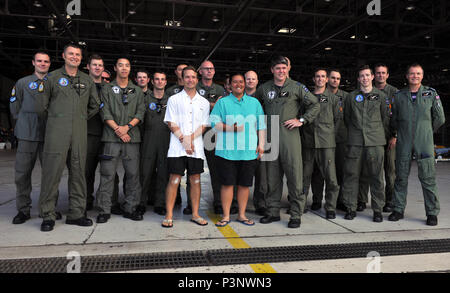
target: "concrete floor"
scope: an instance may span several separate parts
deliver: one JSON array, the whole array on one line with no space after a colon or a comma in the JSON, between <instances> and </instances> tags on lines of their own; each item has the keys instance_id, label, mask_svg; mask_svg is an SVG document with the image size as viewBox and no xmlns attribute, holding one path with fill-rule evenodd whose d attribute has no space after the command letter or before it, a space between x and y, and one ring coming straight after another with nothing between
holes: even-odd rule
<instances>
[{"instance_id":1,"label":"concrete floor","mask_svg":"<svg viewBox=\"0 0 450 293\"><path fill-rule=\"evenodd\" d=\"M425 214L421 187L417 177L417 166L413 164L409 181L408 205L405 214L405 219L398 222L388 222L386 213L384 223L372 223L372 212L370 208L361 213L352 221L343 219L344 213L338 211L336 220L326 220L324 210L314 212L310 211L302 217L301 229L287 229L289 216L282 211L282 221L266 225L259 224L259 217L253 211L252 199L249 200L248 216L256 221L256 226L248 227L232 220L229 226L234 236L224 234L214 226L215 220L218 216L211 212L212 201L208 170L202 175L202 188L201 215L209 220L209 226L201 227L189 222L190 216L182 215L182 208L176 209L173 229L164 229L160 227L163 217L151 212L145 213L143 221L136 222L114 215L108 223L99 225L95 224L96 212L91 210L87 215L95 221L93 227L79 227L64 224L64 215L67 211L67 169L60 184L60 197L57 209L63 213L63 221L57 221L54 231L47 233L40 232L40 225L42 221L38 216L37 206L40 184L40 165L36 165L33 175L32 210L32 219L21 225L10 224L16 213L15 202L14 168L15 152L10 150L0 150L0 259L34 258L58 256L65 257L69 251L77 251L82 255L123 254L201 250L231 248L241 245L248 247L265 247L330 244L450 238L450 162L439 162L437 166L437 178L441 207L438 227L425 226ZM450 271L450 253L381 257L380 272L405 272ZM366 272L370 259L346 259L265 264L273 271L280 272ZM213 267L154 270L145 272L239 272L244 273L257 271L254 265L235 265ZM185 204L185 181L182 180L183 208ZM282 205L288 207L287 199L284 195ZM97 172L96 187L100 178Z\"/></svg>"}]
</instances>

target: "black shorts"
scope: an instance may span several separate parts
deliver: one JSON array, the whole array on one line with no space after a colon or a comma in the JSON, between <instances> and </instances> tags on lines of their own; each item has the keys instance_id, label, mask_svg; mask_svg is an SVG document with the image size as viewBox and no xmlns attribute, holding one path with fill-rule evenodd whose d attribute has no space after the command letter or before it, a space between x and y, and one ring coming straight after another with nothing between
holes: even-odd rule
<instances>
[{"instance_id":1,"label":"black shorts","mask_svg":"<svg viewBox=\"0 0 450 293\"><path fill-rule=\"evenodd\" d=\"M257 166L257 159L253 160L245 161L244 160L238 161L228 160L218 156L215 156L216 162L216 167L218 170L219 179L222 185L237 185L241 186L250 187L253 185L253 179Z\"/></svg>"},{"instance_id":2,"label":"black shorts","mask_svg":"<svg viewBox=\"0 0 450 293\"><path fill-rule=\"evenodd\" d=\"M168 168L169 174L177 174L183 176L184 176L184 173L186 169L187 171L187 175L191 175L200 174L204 172L203 168L204 164L202 159L184 156L182 157L169 157L167 158L168 162Z\"/></svg>"}]
</instances>

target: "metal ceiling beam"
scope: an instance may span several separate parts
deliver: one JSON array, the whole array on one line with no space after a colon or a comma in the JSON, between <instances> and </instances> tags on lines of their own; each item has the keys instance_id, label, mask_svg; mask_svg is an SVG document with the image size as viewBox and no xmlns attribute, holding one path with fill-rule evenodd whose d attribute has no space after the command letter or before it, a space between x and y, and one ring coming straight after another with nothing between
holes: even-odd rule
<instances>
[{"instance_id":1,"label":"metal ceiling beam","mask_svg":"<svg viewBox=\"0 0 450 293\"><path fill-rule=\"evenodd\" d=\"M318 41L309 46L306 50L307 51L311 50L322 44L335 37L342 33L361 22L367 20L370 16L367 14L359 16L350 23L342 26L333 32L322 38ZM396 1L392 1L392 2L383 5L381 9L382 11L396 3Z\"/></svg>"},{"instance_id":2,"label":"metal ceiling beam","mask_svg":"<svg viewBox=\"0 0 450 293\"><path fill-rule=\"evenodd\" d=\"M204 58L203 57L201 61L208 60L220 46L237 24L247 12L250 7L252 6L255 1L256 0L246 0L239 9L235 19L234 20L226 29L221 35L221 36L215 44Z\"/></svg>"}]
</instances>

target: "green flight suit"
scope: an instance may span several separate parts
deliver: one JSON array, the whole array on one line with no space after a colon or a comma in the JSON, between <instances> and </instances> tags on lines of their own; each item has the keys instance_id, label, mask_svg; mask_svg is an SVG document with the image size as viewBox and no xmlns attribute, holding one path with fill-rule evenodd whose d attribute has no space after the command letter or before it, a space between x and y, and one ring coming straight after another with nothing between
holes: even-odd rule
<instances>
[{"instance_id":1,"label":"green flight suit","mask_svg":"<svg viewBox=\"0 0 450 293\"><path fill-rule=\"evenodd\" d=\"M336 129L335 140L336 144L335 153L335 160L336 174L337 182L339 186L339 191L337 201L338 203L342 203L342 186L344 174L344 165L345 157L347 150L347 129L343 120L343 114L345 102L347 98L349 93L345 91L338 89L335 95L338 99L339 110L339 114L338 121L336 125ZM322 202L323 198L324 180L321 173L317 167L313 171L311 182L311 187L313 195L313 203L317 203Z\"/></svg>"},{"instance_id":2,"label":"green flight suit","mask_svg":"<svg viewBox=\"0 0 450 293\"><path fill-rule=\"evenodd\" d=\"M168 98L165 94L161 99L156 98L153 93L145 96L145 105L146 109L143 127L143 141L141 145L141 159L140 166L141 170L140 177L141 187L142 185L141 205L146 205L149 198L154 206L164 208L165 206L165 190L168 183L169 176L167 162L167 156L170 140L170 130L164 121Z\"/></svg>"},{"instance_id":3,"label":"green flight suit","mask_svg":"<svg viewBox=\"0 0 450 293\"><path fill-rule=\"evenodd\" d=\"M406 200L408 184L408 178L410 171L412 157L415 156L418 167L418 177L421 182L425 204L426 216L432 215L436 216L439 214L440 208L435 177L434 144L433 135L445 122L445 117L444 112L440 98L435 89L422 85L417 94L417 98L413 101L409 88L404 88L395 94L392 110L391 126L393 134L397 133L396 154L396 175L393 200L394 210L403 214L406 206Z\"/></svg>"},{"instance_id":4,"label":"green flight suit","mask_svg":"<svg viewBox=\"0 0 450 293\"><path fill-rule=\"evenodd\" d=\"M389 132L389 116L386 110L385 102L387 97L383 92L374 87L370 93L364 94L359 90L355 90L349 94L344 107L344 121L347 127L348 133L348 149L345 160L344 169L343 196L343 201L349 212L356 212L360 176L361 170L365 169L370 179L371 205L374 212L382 212L385 202L383 175L384 155L384 146L386 143L386 133Z\"/></svg>"},{"instance_id":5,"label":"green flight suit","mask_svg":"<svg viewBox=\"0 0 450 293\"><path fill-rule=\"evenodd\" d=\"M103 144L101 140L104 124L101 118L100 113L98 113L88 120L87 132L88 132L87 140L87 144L86 167L85 173L87 189L87 204L93 204L95 199L93 195L94 191L95 176L97 167L99 163L99 157L103 150ZM116 174L114 185L114 190L112 199L113 205L117 204L118 200L119 186L119 178ZM103 87L108 84L102 81L101 83L95 83L95 84L100 101L102 100L101 93Z\"/></svg>"},{"instance_id":6,"label":"green flight suit","mask_svg":"<svg viewBox=\"0 0 450 293\"><path fill-rule=\"evenodd\" d=\"M102 214L110 214L112 205L111 198L113 191L113 181L121 158L125 172L125 193L123 209L126 213L133 213L140 201L141 191L139 172L139 152L141 136L139 127L136 125L129 130L128 134L131 138L130 142L125 143L116 135L114 130L110 126L106 124L106 120L114 120L118 126L126 125L135 118L143 123L145 112L144 94L140 88L129 81L127 87L123 89L120 88L115 80L103 88L102 95L104 104L100 112L102 118L105 123L103 129L102 140L104 147L101 162L101 174L99 190L97 196L97 206Z\"/></svg>"},{"instance_id":7,"label":"green flight suit","mask_svg":"<svg viewBox=\"0 0 450 293\"><path fill-rule=\"evenodd\" d=\"M43 90L43 80L39 79L34 73L17 81L12 91L10 99L10 112L14 120L16 120L14 133L18 140L18 146L16 155L15 168L16 200L16 206L18 211L23 213L29 215L32 201L30 196L32 189L31 175L38 157L42 165L42 154L44 142L45 127L46 117L40 117L36 111L36 104L37 100L42 98L39 92ZM48 79L45 76L44 80Z\"/></svg>"},{"instance_id":8,"label":"green flight suit","mask_svg":"<svg viewBox=\"0 0 450 293\"><path fill-rule=\"evenodd\" d=\"M385 205L390 207L394 188L395 176L395 148L388 150L390 135L387 135L386 138L387 143L385 147L384 165L385 187L385 195L386 201ZM359 189L358 202L368 203L369 181L368 174L361 174L360 183ZM381 90L386 94L386 98L385 103L387 113L391 118L391 106L392 108L394 94L398 91L398 89L389 84L386 84L385 88Z\"/></svg>"},{"instance_id":9,"label":"green flight suit","mask_svg":"<svg viewBox=\"0 0 450 293\"><path fill-rule=\"evenodd\" d=\"M204 141L205 146L204 151L210 175L212 188L213 192L213 207L221 207L221 184L219 178L218 171L216 165L215 153L216 135L214 135L210 141ZM211 103L215 103L219 97L227 96L227 95L223 87L215 83L210 87L203 85L200 80L197 85L197 92ZM210 127L207 127L205 134L210 130ZM212 142L212 145L208 146L206 145Z\"/></svg>"},{"instance_id":10,"label":"green flight suit","mask_svg":"<svg viewBox=\"0 0 450 293\"><path fill-rule=\"evenodd\" d=\"M44 82L44 89L38 111L44 115L47 111L47 118L43 156L41 190L39 202L40 214L44 220L56 220L55 207L58 195L58 188L66 162L69 170L69 213L66 219L73 220L83 217L86 209L86 192L85 169L87 146L87 120L96 114L99 110L100 102L94 82L88 75L78 70L75 76L69 76L63 67L52 72L48 76L48 80Z\"/></svg>"},{"instance_id":11,"label":"green flight suit","mask_svg":"<svg viewBox=\"0 0 450 293\"><path fill-rule=\"evenodd\" d=\"M307 124L301 128L303 152L303 191L306 197L307 197L311 181L311 177L315 168L319 170L322 178L325 178L326 185L325 208L326 211L335 211L336 207L336 202L339 190L336 176L335 157L335 131L337 123L341 120L342 110L339 104L339 98L326 89L323 94L314 94L318 99L320 107L320 112L312 123Z\"/></svg>"},{"instance_id":12,"label":"green flight suit","mask_svg":"<svg viewBox=\"0 0 450 293\"><path fill-rule=\"evenodd\" d=\"M279 153L277 159L266 162L267 177L268 183L268 191L265 198L267 211L267 216L278 217L280 213L280 203L282 195L283 175L287 176L288 195L288 199L290 203L290 211L291 219L300 219L306 203L306 197L303 191L303 167L301 151L302 151L300 132L298 128L289 130L282 124L287 120L298 118L301 106L306 109L305 114L301 117L305 119L305 123L312 123L320 110L320 106L316 97L303 85L290 79L287 79L282 87L277 87L272 80L265 83L258 88L255 95L261 103L267 116L268 132L267 130L268 140L272 145L272 151L278 147ZM271 127L279 127L279 141L273 141L271 138ZM279 125L272 125L271 116L277 115L279 119Z\"/></svg>"}]
</instances>

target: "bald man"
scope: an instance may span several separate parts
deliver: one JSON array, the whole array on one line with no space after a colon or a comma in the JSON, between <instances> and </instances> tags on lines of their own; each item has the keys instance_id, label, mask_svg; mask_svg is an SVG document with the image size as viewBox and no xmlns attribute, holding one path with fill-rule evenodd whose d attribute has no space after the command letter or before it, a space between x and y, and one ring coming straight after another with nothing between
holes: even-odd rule
<instances>
[{"instance_id":1,"label":"bald man","mask_svg":"<svg viewBox=\"0 0 450 293\"><path fill-rule=\"evenodd\" d=\"M258 76L256 72L254 71L249 71L245 73L245 91L247 95L255 97L254 96L258 83Z\"/></svg>"}]
</instances>

